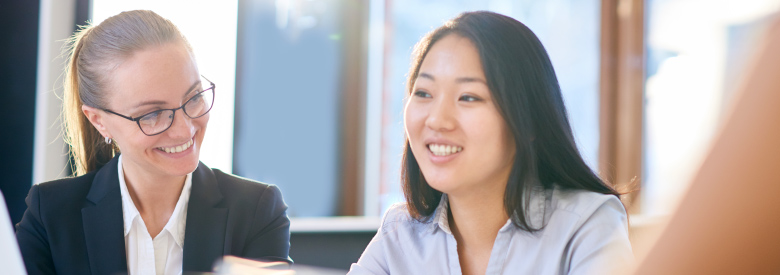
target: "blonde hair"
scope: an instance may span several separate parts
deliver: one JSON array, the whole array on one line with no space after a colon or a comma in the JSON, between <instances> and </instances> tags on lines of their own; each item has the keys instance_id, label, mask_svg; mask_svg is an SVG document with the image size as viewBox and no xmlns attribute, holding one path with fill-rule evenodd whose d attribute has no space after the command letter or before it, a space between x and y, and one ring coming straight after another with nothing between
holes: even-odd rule
<instances>
[{"instance_id":1,"label":"blonde hair","mask_svg":"<svg viewBox=\"0 0 780 275\"><path fill-rule=\"evenodd\" d=\"M173 42L181 42L192 53L190 45L174 24L170 21L151 11L145 10L137 10L123 12L109 18L97 25L85 25L73 35L69 41L67 66L65 71L63 103L63 118L65 129L65 140L70 146L70 152L74 158L73 169L75 175L79 176L96 170L112 159L119 149L115 144L107 144L100 133L89 121L82 111L82 105L102 109L106 107L112 71L124 60L140 50Z\"/></svg>"}]
</instances>

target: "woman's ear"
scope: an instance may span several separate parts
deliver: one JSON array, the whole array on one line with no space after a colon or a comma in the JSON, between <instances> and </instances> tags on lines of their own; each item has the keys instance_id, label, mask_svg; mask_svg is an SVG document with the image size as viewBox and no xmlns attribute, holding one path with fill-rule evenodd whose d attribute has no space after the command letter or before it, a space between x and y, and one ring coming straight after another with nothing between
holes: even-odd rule
<instances>
[{"instance_id":1,"label":"woman's ear","mask_svg":"<svg viewBox=\"0 0 780 275\"><path fill-rule=\"evenodd\" d=\"M93 126L105 137L112 138L108 130L105 126L105 116L106 114L99 109L85 105L82 105L82 110L84 114Z\"/></svg>"}]
</instances>

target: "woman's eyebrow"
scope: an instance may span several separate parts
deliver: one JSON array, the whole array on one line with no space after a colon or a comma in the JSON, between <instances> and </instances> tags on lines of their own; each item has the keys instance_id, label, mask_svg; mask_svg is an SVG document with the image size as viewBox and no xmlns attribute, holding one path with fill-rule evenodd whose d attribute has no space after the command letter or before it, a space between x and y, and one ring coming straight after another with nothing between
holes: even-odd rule
<instances>
[{"instance_id":1,"label":"woman's eyebrow","mask_svg":"<svg viewBox=\"0 0 780 275\"><path fill-rule=\"evenodd\" d=\"M481 78L477 77L459 77L461 78L457 78L456 81L458 83L463 83L478 82L482 83L487 84L485 80Z\"/></svg>"},{"instance_id":2,"label":"woman's eyebrow","mask_svg":"<svg viewBox=\"0 0 780 275\"><path fill-rule=\"evenodd\" d=\"M435 81L435 78L431 75L427 73L426 73L422 72L424 73L419 73L418 78L426 78L430 80Z\"/></svg>"},{"instance_id":3,"label":"woman's eyebrow","mask_svg":"<svg viewBox=\"0 0 780 275\"><path fill-rule=\"evenodd\" d=\"M458 77L460 78L456 78L456 82L459 83L463 83L478 82L482 83L487 84L485 80L483 78L477 77ZM420 73L417 78L425 78L430 80L435 81L435 78L431 75L427 73Z\"/></svg>"},{"instance_id":4,"label":"woman's eyebrow","mask_svg":"<svg viewBox=\"0 0 780 275\"><path fill-rule=\"evenodd\" d=\"M163 101L157 100L151 100L149 101L143 101L133 107L135 109L147 105L163 105L167 102Z\"/></svg>"},{"instance_id":5,"label":"woman's eyebrow","mask_svg":"<svg viewBox=\"0 0 780 275\"><path fill-rule=\"evenodd\" d=\"M195 89L200 83L201 85L201 81L196 81L188 90L188 92L184 94L183 98L185 98L194 91L195 91Z\"/></svg>"},{"instance_id":6,"label":"woman's eyebrow","mask_svg":"<svg viewBox=\"0 0 780 275\"><path fill-rule=\"evenodd\" d=\"M148 101L143 101L134 106L133 108L136 109L143 106L150 105L163 105L167 103L167 102L159 100L150 100ZM193 84L193 85L189 87L188 92L184 94L183 98L185 98L194 91L197 86L202 82L198 81Z\"/></svg>"}]
</instances>

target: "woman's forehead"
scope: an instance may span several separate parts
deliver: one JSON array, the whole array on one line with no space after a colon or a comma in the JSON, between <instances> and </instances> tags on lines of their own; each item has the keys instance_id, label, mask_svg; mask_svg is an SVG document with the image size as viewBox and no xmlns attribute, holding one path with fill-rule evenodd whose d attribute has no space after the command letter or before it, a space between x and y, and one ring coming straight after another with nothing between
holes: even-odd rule
<instances>
[{"instance_id":1,"label":"woman's forehead","mask_svg":"<svg viewBox=\"0 0 780 275\"><path fill-rule=\"evenodd\" d=\"M140 51L127 58L113 71L109 81L112 94L108 96L110 104L120 104L126 107L134 105L142 101L177 101L192 89L200 80L198 70L192 57L185 47L174 44L161 45Z\"/></svg>"},{"instance_id":2,"label":"woman's forehead","mask_svg":"<svg viewBox=\"0 0 780 275\"><path fill-rule=\"evenodd\" d=\"M484 75L479 54L476 48L469 39L455 34L451 34L444 37L433 44L423 60L418 73L418 77L421 75L433 76L435 79L437 75L444 76L475 78L480 78L484 79Z\"/></svg>"}]
</instances>

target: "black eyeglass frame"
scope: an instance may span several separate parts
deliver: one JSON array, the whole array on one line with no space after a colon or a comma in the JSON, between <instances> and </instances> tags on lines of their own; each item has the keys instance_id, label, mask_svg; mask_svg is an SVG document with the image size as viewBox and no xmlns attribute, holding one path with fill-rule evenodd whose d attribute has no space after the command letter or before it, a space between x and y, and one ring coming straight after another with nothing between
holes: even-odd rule
<instances>
[{"instance_id":1,"label":"black eyeglass frame","mask_svg":"<svg viewBox=\"0 0 780 275\"><path fill-rule=\"evenodd\" d=\"M201 117L209 113L212 108L214 103L215 93L215 84L211 81L205 77L201 75L202 78L209 82L210 87L199 92L198 92L185 102L180 107L172 109L161 109L153 111L147 113L134 118L131 116L126 116L113 111L108 109L100 109L106 112L113 114L131 121L135 121L141 131L141 132L148 136L153 136L158 135L168 130L172 125L175 119L175 114L177 110L182 109L183 113L188 117L192 119L196 119ZM171 110L173 113L170 124L164 129L159 132L152 134L148 134L145 132L139 122L146 116L154 113ZM210 90L212 94L212 100L211 104L205 112L197 117L193 117L188 114L184 108L190 101L199 95L200 95Z\"/></svg>"}]
</instances>

